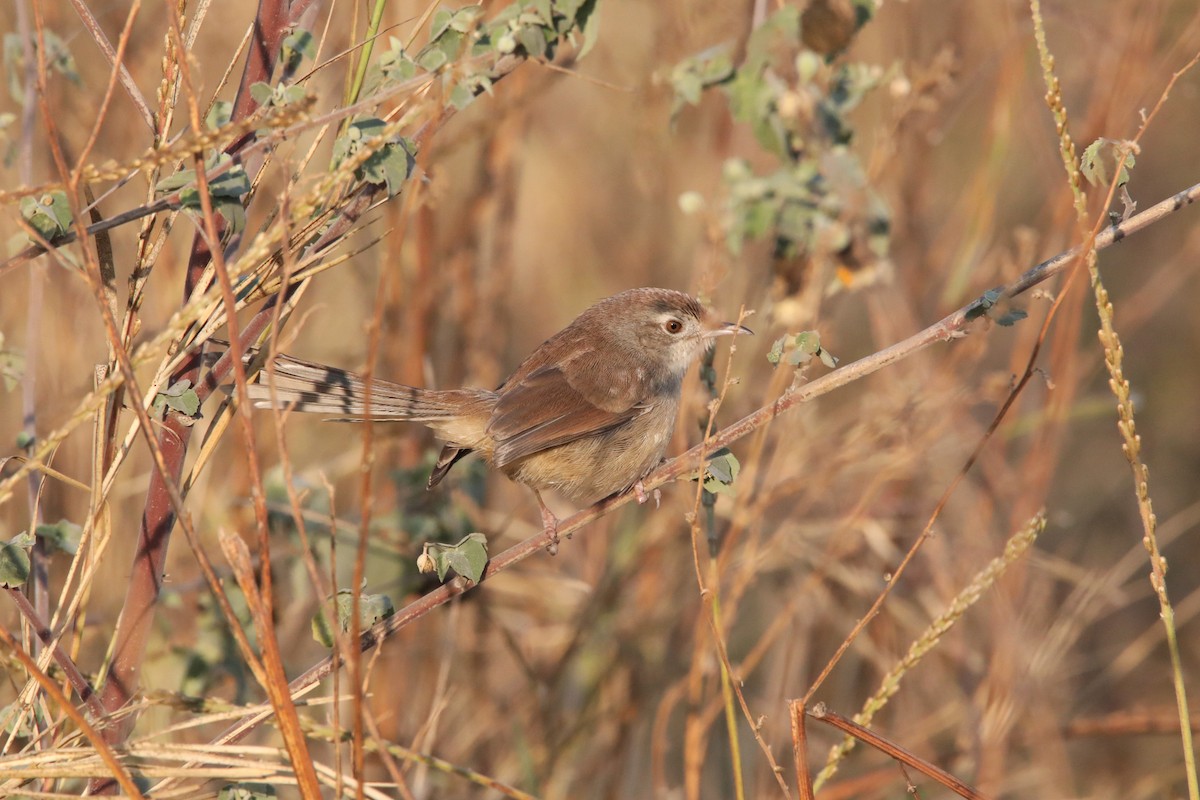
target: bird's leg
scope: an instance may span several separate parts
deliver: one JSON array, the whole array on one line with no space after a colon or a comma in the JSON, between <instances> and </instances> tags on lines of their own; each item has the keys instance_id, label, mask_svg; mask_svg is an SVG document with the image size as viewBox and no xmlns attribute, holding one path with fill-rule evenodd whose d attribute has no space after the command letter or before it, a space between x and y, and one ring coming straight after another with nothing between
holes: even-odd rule
<instances>
[{"instance_id":1,"label":"bird's leg","mask_svg":"<svg viewBox=\"0 0 1200 800\"><path fill-rule=\"evenodd\" d=\"M543 530L548 541L546 548L548 553L553 556L557 554L559 541L558 528L559 520L555 514L549 509L542 499L541 495L536 489L532 489L540 509L543 525Z\"/></svg>"},{"instance_id":2,"label":"bird's leg","mask_svg":"<svg viewBox=\"0 0 1200 800\"><path fill-rule=\"evenodd\" d=\"M640 480L635 483L633 488L636 499L639 504L645 504L651 497L654 499L656 508L660 508L661 496L661 490L658 488L653 489L651 493L647 494L643 481Z\"/></svg>"}]
</instances>

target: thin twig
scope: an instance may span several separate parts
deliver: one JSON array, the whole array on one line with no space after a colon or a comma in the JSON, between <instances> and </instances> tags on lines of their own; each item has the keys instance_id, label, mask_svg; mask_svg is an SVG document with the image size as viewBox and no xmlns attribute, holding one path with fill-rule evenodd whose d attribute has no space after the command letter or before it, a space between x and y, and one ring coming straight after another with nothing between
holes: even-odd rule
<instances>
[{"instance_id":1,"label":"thin twig","mask_svg":"<svg viewBox=\"0 0 1200 800\"><path fill-rule=\"evenodd\" d=\"M967 800L987 800L985 796L951 774L880 735L827 708L824 703L819 703L807 711L807 715L826 723L856 738L901 762L916 769Z\"/></svg>"},{"instance_id":2,"label":"thin twig","mask_svg":"<svg viewBox=\"0 0 1200 800\"><path fill-rule=\"evenodd\" d=\"M109 63L114 68L114 72L129 96L142 119L152 133L155 132L154 116L139 88L123 62L124 49L132 23L140 6L139 0L132 3L118 48L116 51L84 0L70 0L85 28L91 36ZM85 149L81 162L87 158ZM106 93L106 106L108 94Z\"/></svg>"}]
</instances>

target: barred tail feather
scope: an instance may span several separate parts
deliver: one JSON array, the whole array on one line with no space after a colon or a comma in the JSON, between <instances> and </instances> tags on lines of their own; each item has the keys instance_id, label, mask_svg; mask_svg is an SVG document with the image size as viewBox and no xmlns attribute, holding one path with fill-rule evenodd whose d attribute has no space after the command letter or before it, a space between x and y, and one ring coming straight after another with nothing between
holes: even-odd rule
<instances>
[{"instance_id":1,"label":"barred tail feather","mask_svg":"<svg viewBox=\"0 0 1200 800\"><path fill-rule=\"evenodd\" d=\"M274 361L275 387L274 402L267 382L266 367L257 382L248 387L255 406L260 408L281 407L303 412L332 414L354 419L391 419L430 423L449 421L467 415L473 409L482 410L495 403L494 393L479 389L436 390L422 389L382 380L371 380L368 411L366 382L361 375L336 368L304 361L287 356L277 356Z\"/></svg>"}]
</instances>

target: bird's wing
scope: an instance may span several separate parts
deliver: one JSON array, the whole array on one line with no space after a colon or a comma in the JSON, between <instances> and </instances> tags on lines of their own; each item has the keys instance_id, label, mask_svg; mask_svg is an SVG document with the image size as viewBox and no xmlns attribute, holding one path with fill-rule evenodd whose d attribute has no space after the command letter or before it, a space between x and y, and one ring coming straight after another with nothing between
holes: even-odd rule
<instances>
[{"instance_id":1,"label":"bird's wing","mask_svg":"<svg viewBox=\"0 0 1200 800\"><path fill-rule=\"evenodd\" d=\"M493 459L496 466L503 466L525 456L612 429L647 412L652 406L638 402L613 401L613 397L605 397L607 408L602 408L591 401L572 384L562 370L555 366L547 366L534 371L513 384L503 387L487 429L495 444Z\"/></svg>"}]
</instances>

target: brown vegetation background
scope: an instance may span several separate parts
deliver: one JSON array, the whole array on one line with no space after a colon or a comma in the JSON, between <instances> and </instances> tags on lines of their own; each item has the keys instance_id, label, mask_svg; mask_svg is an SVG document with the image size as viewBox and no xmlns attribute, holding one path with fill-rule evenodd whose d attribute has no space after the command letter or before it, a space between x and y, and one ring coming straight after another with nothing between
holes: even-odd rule
<instances>
[{"instance_id":1,"label":"brown vegetation background","mask_svg":"<svg viewBox=\"0 0 1200 800\"><path fill-rule=\"evenodd\" d=\"M764 172L773 164L715 89L671 120L670 72L676 62L749 31L754 3L601 0L595 50L560 70L529 61L436 132L421 155L421 186L370 212L351 246L365 250L313 282L283 338L288 353L357 370L368 363L369 323L381 303L377 375L422 386L496 385L529 350L597 299L636 285L693 290L733 319L744 306L757 337L717 348L718 382L732 377L717 427L773 401L789 384L765 359L775 338L808 328L845 364L905 337L1079 240L1025 3L988 0L886 2L841 58L880 66L884 83L853 114L853 150L892 217L890 257L851 280L814 262L782 265L760 241L732 256L721 229L724 160L742 156ZM935 533L812 700L851 716L929 624L1041 507L1049 521L1038 541L909 673L872 728L993 797L1165 798L1186 796L1175 696L1129 467L1122 454L1091 294L1082 274L1050 329L1032 380L936 523ZM661 507L626 505L564 543L557 557L535 556L415 622L370 653L364 666L368 733L543 797L734 797L735 774L716 651L688 532L695 483L664 486ZM744 466L733 496L718 497L713 525L720 556L710 564L702 541L700 571L715 590L723 639L752 716L795 793L788 700L801 697L879 592L976 445L1026 362L1061 279L1019 302L1030 318L1010 328L977 320L967 337L938 345L791 412L731 447ZM1100 254L1132 385L1193 711L1200 700L1200 399L1200 210L1188 208ZM1200 48L1200 14L1191 2L1049 2L1043 10L1075 142L1131 137L1170 79ZM483 530L493 554L537 532L537 511L527 491L465 462L432 494L422 488L434 441L417 426L375 426L367 587L403 605L434 586L412 566L425 539ZM228 724L168 697L199 696L242 705L266 700L225 633L185 539L176 536L142 674L135 742L206 743ZM77 274L45 259L0 272L0 329L7 348L27 353L40 434L66 422L107 353L93 292ZM327 571L328 509L338 517L338 585L350 587L361 502L362 430L297 415L286 421L287 452ZM124 595L152 463L140 439L107 501L111 535L68 648L88 676L103 664ZM272 507L275 624L287 674L292 678L327 654L308 632L321 598L306 572L281 482L272 415L255 415L255 443ZM1129 190L1143 208L1200 180L1200 71L1184 74L1142 141ZM223 578L218 530L257 542L245 442L233 425L187 499L195 528ZM68 158L79 152L96 116L109 68L67 3L40 3L46 26L70 44L82 82L52 81L47 100ZM199 97L233 96L218 85L254 12L253 3L217 0L190 56ZM195 219L181 214L151 277L141 315L142 337L158 333L178 306ZM888 756L859 745L819 797L898 797L907 780ZM165 6L148 2L137 17L126 65L149 98L160 80ZM151 141L119 88L92 157L130 161ZM399 762L412 797L497 796L440 767ZM735 710L746 797L782 793L741 711ZM85 522L88 494L47 477L36 500L40 520ZM344 3L318 9L317 34L331 14L323 58L360 41L363 11ZM92 485L91 424L81 425L54 454L53 469ZM7 187L57 177L39 121L22 179L19 152L3 174ZM692 373L672 455L698 442L708 395ZM16 455L23 387L0 393L0 456ZM0 539L36 525L24 484L0 509ZM336 106L348 68L336 61L308 83L323 109ZM841 735L811 720L806 760L815 774ZM250 211L251 230L266 217L288 174L276 164ZM136 224L112 234L120 288L136 255ZM330 745L313 733L312 758L350 775L350 744ZM340 696L338 726L350 728L352 686L346 672L307 698ZM396 1L383 21L406 37L426 6ZM105 217L146 201L140 178L100 204ZM13 702L28 676L6 653L0 705ZM124 4L91 4L114 42L125 17ZM172 789L206 797L226 782L199 772ZM369 752L364 775L393 797L395 775ZM332 726L334 703L312 703L299 712L316 726ZM18 640L23 626L15 605L0 596L0 622ZM278 731L267 723L242 742L280 747ZM18 234L15 203L4 210L3 240ZM949 793L910 772L923 798ZM51 563L53 602L69 559ZM680 209L685 191L704 198L699 212ZM9 755L37 744L2 736ZM311 140L286 145L296 159Z\"/></svg>"}]
</instances>

